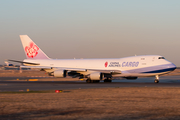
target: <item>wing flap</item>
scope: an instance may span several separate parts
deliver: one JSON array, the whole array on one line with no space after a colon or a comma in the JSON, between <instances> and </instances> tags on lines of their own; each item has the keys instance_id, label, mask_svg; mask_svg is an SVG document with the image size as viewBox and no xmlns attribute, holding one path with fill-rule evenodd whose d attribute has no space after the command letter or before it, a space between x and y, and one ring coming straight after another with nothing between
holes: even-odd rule
<instances>
[{"instance_id":1,"label":"wing flap","mask_svg":"<svg viewBox=\"0 0 180 120\"><path fill-rule=\"evenodd\" d=\"M76 68L64 68L65 70L70 71L85 72L88 71L86 69Z\"/></svg>"},{"instance_id":2,"label":"wing flap","mask_svg":"<svg viewBox=\"0 0 180 120\"><path fill-rule=\"evenodd\" d=\"M91 71L95 71L103 73L112 74L121 74L121 71L119 70L102 70L98 69L100 70L96 69L88 69Z\"/></svg>"},{"instance_id":3,"label":"wing flap","mask_svg":"<svg viewBox=\"0 0 180 120\"><path fill-rule=\"evenodd\" d=\"M75 68L60 68L58 69L63 69L68 71L72 71L81 72L94 71L103 73L114 74L121 74L121 71L119 70L108 70L94 69L89 69Z\"/></svg>"}]
</instances>

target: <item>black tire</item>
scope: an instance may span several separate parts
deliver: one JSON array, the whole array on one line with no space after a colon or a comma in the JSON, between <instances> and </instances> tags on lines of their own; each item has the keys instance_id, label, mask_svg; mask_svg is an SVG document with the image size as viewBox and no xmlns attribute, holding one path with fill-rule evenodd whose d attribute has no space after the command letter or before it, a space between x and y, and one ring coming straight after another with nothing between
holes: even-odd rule
<instances>
[{"instance_id":1,"label":"black tire","mask_svg":"<svg viewBox=\"0 0 180 120\"><path fill-rule=\"evenodd\" d=\"M99 83L101 81L99 80L95 80L87 79L86 82L89 83Z\"/></svg>"},{"instance_id":2,"label":"black tire","mask_svg":"<svg viewBox=\"0 0 180 120\"><path fill-rule=\"evenodd\" d=\"M86 83L91 83L92 82L89 78L88 80L87 78Z\"/></svg>"},{"instance_id":3,"label":"black tire","mask_svg":"<svg viewBox=\"0 0 180 120\"><path fill-rule=\"evenodd\" d=\"M153 82L158 83L159 83L159 80L156 80Z\"/></svg>"},{"instance_id":4,"label":"black tire","mask_svg":"<svg viewBox=\"0 0 180 120\"><path fill-rule=\"evenodd\" d=\"M108 83L112 82L112 80L106 79L105 78L104 82L110 82Z\"/></svg>"},{"instance_id":5,"label":"black tire","mask_svg":"<svg viewBox=\"0 0 180 120\"><path fill-rule=\"evenodd\" d=\"M99 80L91 80L91 83L99 83L101 81Z\"/></svg>"}]
</instances>

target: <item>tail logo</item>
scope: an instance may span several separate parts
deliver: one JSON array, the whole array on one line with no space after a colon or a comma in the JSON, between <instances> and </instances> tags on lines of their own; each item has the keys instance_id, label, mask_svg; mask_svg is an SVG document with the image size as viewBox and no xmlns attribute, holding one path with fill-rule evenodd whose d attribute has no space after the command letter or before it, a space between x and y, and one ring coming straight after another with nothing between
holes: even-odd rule
<instances>
[{"instance_id":1,"label":"tail logo","mask_svg":"<svg viewBox=\"0 0 180 120\"><path fill-rule=\"evenodd\" d=\"M30 42L29 46L26 46L25 49L26 52L28 57L31 58L35 58L33 57L37 56L39 48L32 42Z\"/></svg>"}]
</instances>

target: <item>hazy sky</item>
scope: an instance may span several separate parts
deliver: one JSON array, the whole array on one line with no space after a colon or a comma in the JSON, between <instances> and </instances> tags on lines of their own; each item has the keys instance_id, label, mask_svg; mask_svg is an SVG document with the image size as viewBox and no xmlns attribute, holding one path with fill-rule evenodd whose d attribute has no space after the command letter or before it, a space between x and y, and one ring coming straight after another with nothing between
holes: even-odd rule
<instances>
[{"instance_id":1,"label":"hazy sky","mask_svg":"<svg viewBox=\"0 0 180 120\"><path fill-rule=\"evenodd\" d=\"M180 0L0 0L0 56L1 54L0 64L4 64L4 59L11 59L22 60L26 58L20 40L19 35L27 34L49 57L54 58L117 58L129 56L153 54L161 55L178 66L180 67Z\"/></svg>"}]
</instances>

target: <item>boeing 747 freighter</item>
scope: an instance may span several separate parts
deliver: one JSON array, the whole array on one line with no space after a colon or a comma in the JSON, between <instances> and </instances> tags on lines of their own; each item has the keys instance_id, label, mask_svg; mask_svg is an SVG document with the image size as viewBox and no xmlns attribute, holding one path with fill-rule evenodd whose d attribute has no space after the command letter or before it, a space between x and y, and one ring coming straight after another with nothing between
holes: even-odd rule
<instances>
[{"instance_id":1,"label":"boeing 747 freighter","mask_svg":"<svg viewBox=\"0 0 180 120\"><path fill-rule=\"evenodd\" d=\"M166 60L163 56L157 55L148 55L134 56L122 58L92 59L52 59L47 56L27 35L20 35L20 37L25 53L27 59L23 60L25 61L10 60L8 61L19 62L23 64L21 67L28 68L38 68L47 72L50 76L59 77L64 77L69 76L74 77L78 77L81 79L86 79L86 82L89 83L100 82L101 79L105 82L111 82L113 78L117 78L136 79L139 77L155 77L155 83L159 83L159 76L165 74L166 74L176 69L176 67L173 63Z\"/></svg>"}]
</instances>

